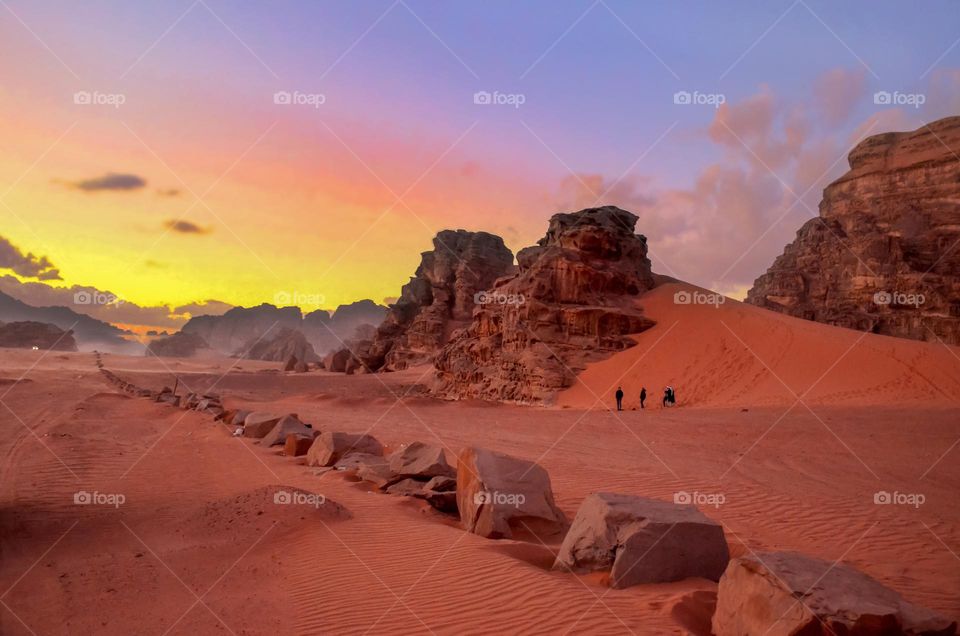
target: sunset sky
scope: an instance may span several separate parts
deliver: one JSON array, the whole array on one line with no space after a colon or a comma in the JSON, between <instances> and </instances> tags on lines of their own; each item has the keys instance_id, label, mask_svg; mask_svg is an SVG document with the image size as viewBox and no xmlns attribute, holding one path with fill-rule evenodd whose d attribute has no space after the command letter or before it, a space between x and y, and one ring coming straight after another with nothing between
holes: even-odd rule
<instances>
[{"instance_id":1,"label":"sunset sky","mask_svg":"<svg viewBox=\"0 0 960 636\"><path fill-rule=\"evenodd\" d=\"M485 230L502 236L513 252L539 239L551 214L597 204L616 204L639 215L638 232L648 235L654 270L740 297L816 209L823 187L846 170L846 152L866 134L913 129L946 115L960 114L960 7L955 0L902 2L525 2L171 0L166 2L1 0L0 19L0 290L35 304L68 304L78 287L114 294L125 301L123 308L73 307L119 323L170 327L208 300L210 312L294 295L306 311L359 300L395 298L440 229ZM876 103L876 92L888 91L899 104ZM474 103L481 90L506 103ZM704 103L674 103L679 90Z\"/></svg>"}]
</instances>

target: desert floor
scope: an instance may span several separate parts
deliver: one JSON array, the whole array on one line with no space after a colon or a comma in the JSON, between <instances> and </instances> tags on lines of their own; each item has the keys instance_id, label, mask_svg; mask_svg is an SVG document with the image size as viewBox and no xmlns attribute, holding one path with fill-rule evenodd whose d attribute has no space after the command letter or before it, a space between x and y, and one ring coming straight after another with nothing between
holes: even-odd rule
<instances>
[{"instance_id":1,"label":"desert floor","mask_svg":"<svg viewBox=\"0 0 960 636\"><path fill-rule=\"evenodd\" d=\"M456 522L411 499L380 494L334 471L320 475L297 460L236 437L206 415L118 395L96 370L93 355L4 350L0 352L0 634L33 634L624 633L647 634L706 633L715 584L704 579L612 590L598 577L550 571L555 546L529 541L492 541L462 532ZM129 381L158 390L177 374L191 389L220 391L227 406L293 413L325 430L370 431L390 448L417 440L445 445L451 462L464 445L479 445L538 461L549 471L560 508L572 519L583 496L596 491L627 492L671 500L678 491L711 498L699 508L724 524L733 556L752 550L799 550L825 559L848 561L916 602L960 620L960 390L958 349L871 336L835 363L860 333L803 323L795 330L779 316L758 327L753 309L736 306L701 311L722 311L734 335L712 334L710 344L658 359L669 318L639 337L639 345L591 368L550 408L435 401L420 395L429 370L349 377L319 372L289 376L271 370L276 364L220 359L174 361L104 355L106 367ZM287 486L319 493L342 506L275 505L272 494ZM618 414L594 403L621 380L629 391L626 411ZM124 496L120 505L73 503L78 491ZM877 491L924 496L920 505L874 503ZM682 404L673 410L656 407L659 390L674 381ZM635 410L635 385L646 377L654 408ZM731 366L713 370L717 387L709 391L693 384L708 364ZM812 359L801 364L775 355L792 347ZM699 319L723 331L712 313Z\"/></svg>"}]
</instances>

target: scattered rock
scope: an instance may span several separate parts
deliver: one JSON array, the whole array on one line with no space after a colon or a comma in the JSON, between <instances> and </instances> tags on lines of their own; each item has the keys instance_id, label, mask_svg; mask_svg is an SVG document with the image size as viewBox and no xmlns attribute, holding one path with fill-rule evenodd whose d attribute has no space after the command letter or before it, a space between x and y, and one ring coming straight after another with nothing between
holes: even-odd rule
<instances>
[{"instance_id":1,"label":"scattered rock","mask_svg":"<svg viewBox=\"0 0 960 636\"><path fill-rule=\"evenodd\" d=\"M288 456L295 457L306 455L314 440L314 435L303 435L294 433L290 433L286 437L284 444L284 454Z\"/></svg>"},{"instance_id":2,"label":"scattered rock","mask_svg":"<svg viewBox=\"0 0 960 636\"><path fill-rule=\"evenodd\" d=\"M512 525L533 524L532 530L558 531L566 527L566 518L555 504L548 473L541 467L532 462L476 447L469 447L461 451L458 461L456 498L462 524L467 531L489 538L512 538Z\"/></svg>"},{"instance_id":3,"label":"scattered rock","mask_svg":"<svg viewBox=\"0 0 960 636\"><path fill-rule=\"evenodd\" d=\"M389 494L405 496L413 496L421 494L423 491L424 481L409 478L405 478L394 482L382 488L381 489Z\"/></svg>"},{"instance_id":4,"label":"scattered rock","mask_svg":"<svg viewBox=\"0 0 960 636\"><path fill-rule=\"evenodd\" d=\"M323 432L315 441L308 453L307 458L309 466L332 466L344 456L352 452L359 452L382 456L383 448L379 441L371 435L363 434L354 434L342 432Z\"/></svg>"},{"instance_id":5,"label":"scattered rock","mask_svg":"<svg viewBox=\"0 0 960 636\"><path fill-rule=\"evenodd\" d=\"M415 478L425 481L433 477L440 476L453 477L457 472L447 463L443 448L438 446L430 445L417 441L392 453L389 457L390 469L399 477L404 478L408 477Z\"/></svg>"},{"instance_id":6,"label":"scattered rock","mask_svg":"<svg viewBox=\"0 0 960 636\"><path fill-rule=\"evenodd\" d=\"M695 507L625 494L595 493L584 499L559 551L554 568L581 573L600 570L610 570L610 587L623 588L643 583L669 582L695 577L718 581L729 561L729 553L721 525L702 514Z\"/></svg>"},{"instance_id":7,"label":"scattered rock","mask_svg":"<svg viewBox=\"0 0 960 636\"><path fill-rule=\"evenodd\" d=\"M244 437L263 438L271 431L283 416L264 412L253 412L244 419Z\"/></svg>"},{"instance_id":8,"label":"scattered rock","mask_svg":"<svg viewBox=\"0 0 960 636\"><path fill-rule=\"evenodd\" d=\"M311 426L304 423L299 420L296 415L286 415L277 422L267 435L262 438L260 444L266 447L270 447L284 444L288 435L295 434L304 436L315 437L318 432L314 430Z\"/></svg>"},{"instance_id":9,"label":"scattered rock","mask_svg":"<svg viewBox=\"0 0 960 636\"><path fill-rule=\"evenodd\" d=\"M745 634L768 634L775 636L818 634L848 634L860 636L951 635L956 633L957 623L924 608L907 602L899 594L852 567L842 563L831 563L796 553L768 552L732 559L719 582L716 608L712 623L715 636L739 636Z\"/></svg>"}]
</instances>

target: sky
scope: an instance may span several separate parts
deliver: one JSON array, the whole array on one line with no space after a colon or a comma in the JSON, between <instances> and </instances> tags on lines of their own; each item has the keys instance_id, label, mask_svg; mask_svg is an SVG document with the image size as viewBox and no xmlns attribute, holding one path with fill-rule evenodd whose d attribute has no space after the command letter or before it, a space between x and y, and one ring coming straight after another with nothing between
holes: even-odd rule
<instances>
[{"instance_id":1,"label":"sky","mask_svg":"<svg viewBox=\"0 0 960 636\"><path fill-rule=\"evenodd\" d=\"M554 1L320 0L170 0L166 2L0 0L0 290L34 304L63 304L105 320L139 328L173 328L192 315L265 302L328 309L357 300L395 298L440 229L460 228L498 233L514 252L542 237L551 214L597 205L618 205L640 216L636 231L648 237L654 270L740 298L816 210L824 186L847 171L846 154L865 135L911 129L960 111L960 6L953 0L922 3L781 1L699 2Z\"/></svg>"}]
</instances>

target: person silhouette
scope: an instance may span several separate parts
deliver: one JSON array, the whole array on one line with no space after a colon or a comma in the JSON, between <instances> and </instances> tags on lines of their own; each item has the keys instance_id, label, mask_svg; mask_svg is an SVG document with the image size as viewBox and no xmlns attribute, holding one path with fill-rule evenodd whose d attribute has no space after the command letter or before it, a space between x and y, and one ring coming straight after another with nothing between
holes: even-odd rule
<instances>
[{"instance_id":1,"label":"person silhouette","mask_svg":"<svg viewBox=\"0 0 960 636\"><path fill-rule=\"evenodd\" d=\"M615 395L616 399L617 407L617 411L622 411L622 401L624 394L622 387L618 387Z\"/></svg>"},{"instance_id":2,"label":"person silhouette","mask_svg":"<svg viewBox=\"0 0 960 636\"><path fill-rule=\"evenodd\" d=\"M641 409L645 409L644 403L647 395L645 387L642 387L640 394L640 405Z\"/></svg>"}]
</instances>

